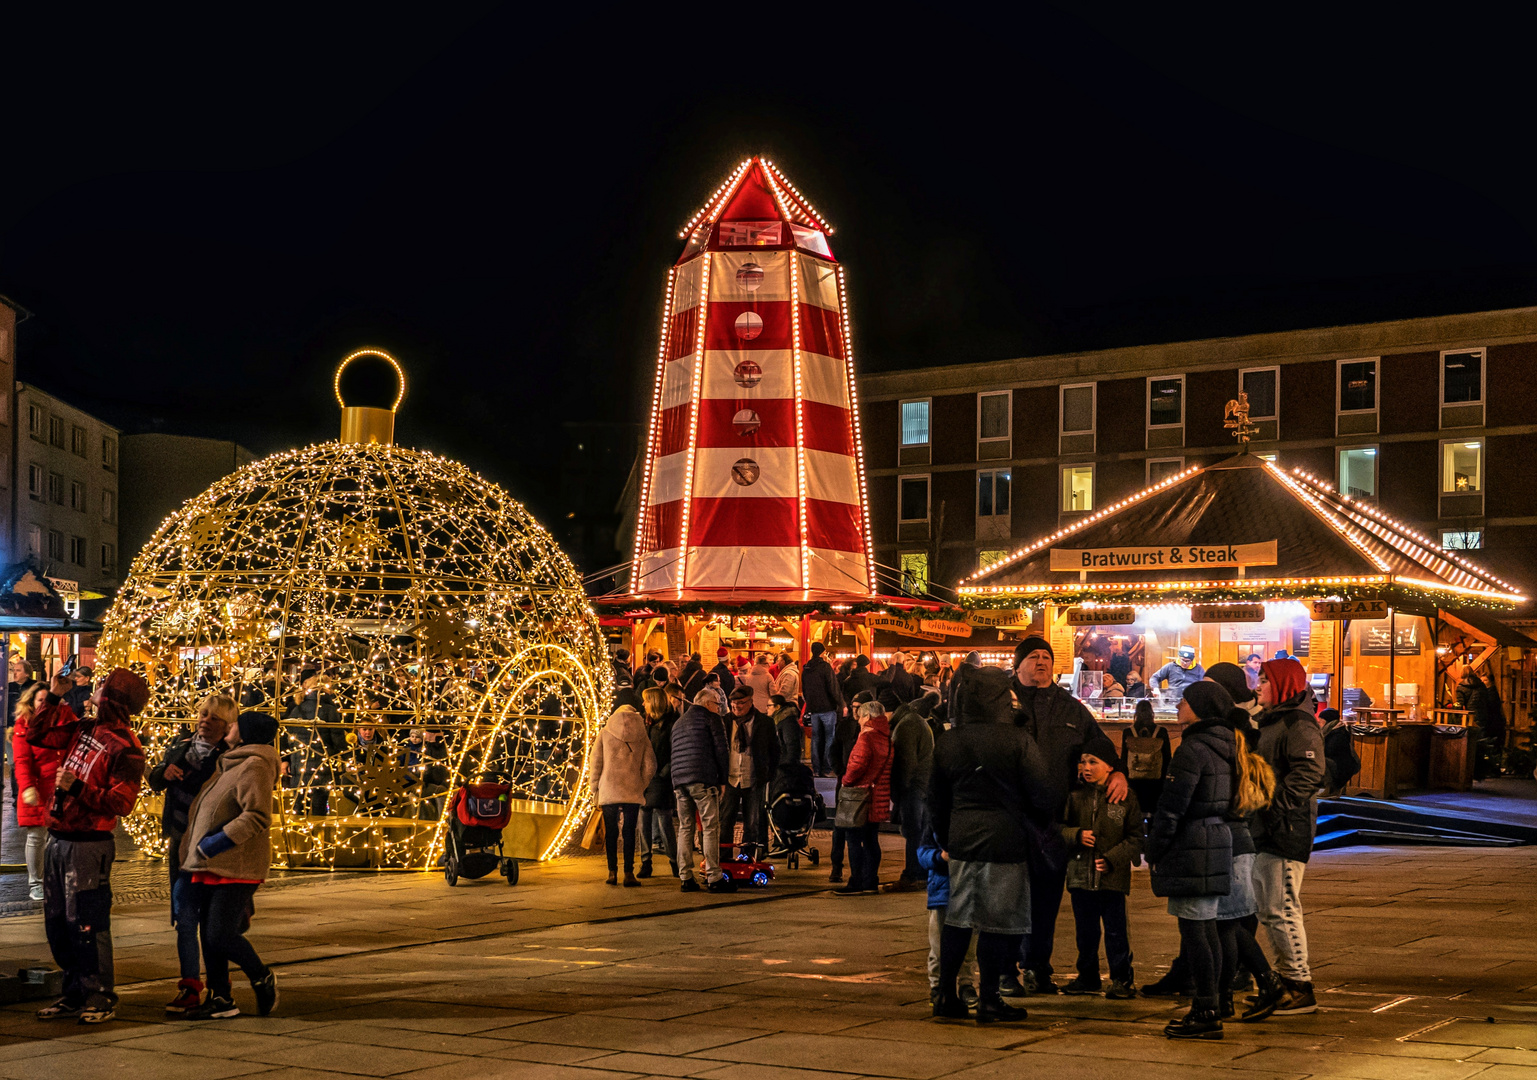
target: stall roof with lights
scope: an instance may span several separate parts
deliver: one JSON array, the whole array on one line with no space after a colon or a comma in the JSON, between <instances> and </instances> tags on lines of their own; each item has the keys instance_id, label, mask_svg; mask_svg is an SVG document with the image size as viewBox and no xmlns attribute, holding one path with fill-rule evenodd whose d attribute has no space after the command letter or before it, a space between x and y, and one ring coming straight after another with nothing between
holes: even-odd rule
<instances>
[{"instance_id":1,"label":"stall roof with lights","mask_svg":"<svg viewBox=\"0 0 1537 1080\"><path fill-rule=\"evenodd\" d=\"M1513 608L1526 599L1516 588L1365 502L1342 495L1330 485L1298 470L1288 471L1245 452L1219 463L1186 470L1039 539L961 583L962 603L968 606L1005 606L1026 601L1062 603L1213 602L1271 599L1385 599L1404 609L1443 607ZM1265 544L1276 542L1275 564L1202 568L1180 565L1097 572L1051 569L1052 548L1108 550Z\"/></svg>"}]
</instances>

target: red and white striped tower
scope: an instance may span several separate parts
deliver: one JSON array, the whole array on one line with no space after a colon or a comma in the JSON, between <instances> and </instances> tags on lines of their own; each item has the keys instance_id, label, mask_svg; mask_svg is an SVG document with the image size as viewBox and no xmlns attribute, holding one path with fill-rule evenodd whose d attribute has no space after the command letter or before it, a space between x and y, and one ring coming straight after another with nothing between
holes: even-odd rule
<instances>
[{"instance_id":1,"label":"red and white striped tower","mask_svg":"<svg viewBox=\"0 0 1537 1080\"><path fill-rule=\"evenodd\" d=\"M876 591L843 271L828 246L829 226L771 163L755 156L743 163L683 230L688 244L670 273L642 484L631 593L635 598L815 601L866 598Z\"/></svg>"}]
</instances>

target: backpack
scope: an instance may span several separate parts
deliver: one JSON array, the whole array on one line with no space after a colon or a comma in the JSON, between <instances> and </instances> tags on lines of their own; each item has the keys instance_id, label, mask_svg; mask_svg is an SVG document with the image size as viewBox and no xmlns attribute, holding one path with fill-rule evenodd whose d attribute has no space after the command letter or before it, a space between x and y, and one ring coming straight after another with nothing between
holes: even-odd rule
<instances>
[{"instance_id":1,"label":"backpack","mask_svg":"<svg viewBox=\"0 0 1537 1080\"><path fill-rule=\"evenodd\" d=\"M1163 778L1163 757L1161 740L1154 736L1135 736L1128 733L1124 739L1123 748L1127 768L1126 777L1131 780L1157 780Z\"/></svg>"}]
</instances>

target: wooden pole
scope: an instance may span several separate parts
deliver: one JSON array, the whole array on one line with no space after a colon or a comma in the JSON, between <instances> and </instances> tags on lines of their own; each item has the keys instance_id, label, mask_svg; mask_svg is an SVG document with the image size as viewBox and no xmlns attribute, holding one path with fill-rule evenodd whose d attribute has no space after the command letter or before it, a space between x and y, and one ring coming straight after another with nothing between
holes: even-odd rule
<instances>
[{"instance_id":1,"label":"wooden pole","mask_svg":"<svg viewBox=\"0 0 1537 1080\"><path fill-rule=\"evenodd\" d=\"M1396 609L1390 607L1389 616L1389 677L1388 708L1396 708Z\"/></svg>"}]
</instances>

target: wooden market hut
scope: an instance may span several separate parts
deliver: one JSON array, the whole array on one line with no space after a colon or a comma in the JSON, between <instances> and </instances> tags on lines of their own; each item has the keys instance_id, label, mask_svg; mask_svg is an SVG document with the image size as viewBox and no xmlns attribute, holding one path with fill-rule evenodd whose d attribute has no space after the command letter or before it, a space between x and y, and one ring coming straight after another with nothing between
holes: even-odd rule
<instances>
[{"instance_id":1,"label":"wooden market hut","mask_svg":"<svg viewBox=\"0 0 1537 1080\"><path fill-rule=\"evenodd\" d=\"M1520 590L1366 502L1348 496L1310 475L1243 453L1210 466L1189 468L1137 494L1067 524L961 583L961 603L968 608L1037 608L1057 647L1060 672L1093 666L1103 641L1116 639L1138 650L1146 679L1185 645L1194 648L1202 665L1286 651L1306 664L1319 696L1354 720L1364 766L1359 789L1387 795L1401 786L1468 786L1473 761L1465 737L1454 761L1433 767L1432 737L1437 726L1463 728L1474 719L1455 707L1456 681L1467 666L1498 675L1502 666L1529 667L1535 643L1495 618L1526 602Z\"/></svg>"}]
</instances>

